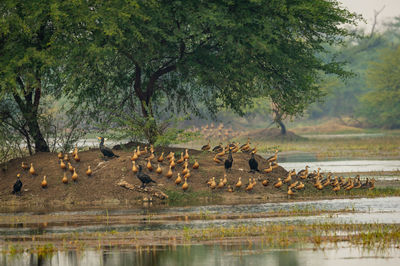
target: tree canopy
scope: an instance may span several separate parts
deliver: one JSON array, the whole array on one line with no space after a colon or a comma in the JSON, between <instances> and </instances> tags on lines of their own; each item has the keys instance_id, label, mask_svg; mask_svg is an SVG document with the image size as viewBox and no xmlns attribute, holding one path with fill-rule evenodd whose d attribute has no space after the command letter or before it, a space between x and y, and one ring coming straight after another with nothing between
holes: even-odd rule
<instances>
[{"instance_id":1,"label":"tree canopy","mask_svg":"<svg viewBox=\"0 0 400 266\"><path fill-rule=\"evenodd\" d=\"M129 119L139 114L146 120L134 120L143 128L151 121L147 136L150 142L159 134L157 120L172 110L180 113L191 111L197 113L199 104L206 107L209 112L216 113L220 107L227 107L239 113L258 96L268 97L283 113L296 114L321 96L321 89L316 85L321 72L345 77L349 73L343 69L343 63L332 57L327 60L320 55L327 52L326 45L339 44L346 37L353 34L342 25L356 23L358 16L345 9L335 0L289 0L285 1L253 0L229 1L223 0L201 1L196 0L178 1L153 0L149 1L109 1L93 0L61 1L53 0L46 3L39 1L3 1L1 8L3 22L1 50L2 60L1 87L3 95L11 95L18 104L17 95L30 96L28 91L32 91L32 101L27 103L35 105L34 95L40 95L44 80L54 88L53 93L66 96L77 104L83 104L94 117L125 116ZM45 150L38 140L38 134L32 133L39 150ZM19 103L20 110L36 110L30 107L23 109ZM17 81L23 76L23 84ZM13 54L13 49L18 49L18 53Z\"/></svg>"}]
</instances>

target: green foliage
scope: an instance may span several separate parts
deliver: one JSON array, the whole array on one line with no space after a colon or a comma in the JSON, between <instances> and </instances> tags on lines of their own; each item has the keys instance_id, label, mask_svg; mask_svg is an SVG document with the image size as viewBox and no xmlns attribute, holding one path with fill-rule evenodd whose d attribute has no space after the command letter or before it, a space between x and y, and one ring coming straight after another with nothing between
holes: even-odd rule
<instances>
[{"instance_id":1,"label":"green foliage","mask_svg":"<svg viewBox=\"0 0 400 266\"><path fill-rule=\"evenodd\" d=\"M400 128L400 45L393 49L386 49L382 51L381 60L377 62L371 62L368 69L367 76L369 85L374 89L372 91L364 95L361 98L362 107L361 112L368 120L368 122L374 126L393 129L394 128Z\"/></svg>"}]
</instances>

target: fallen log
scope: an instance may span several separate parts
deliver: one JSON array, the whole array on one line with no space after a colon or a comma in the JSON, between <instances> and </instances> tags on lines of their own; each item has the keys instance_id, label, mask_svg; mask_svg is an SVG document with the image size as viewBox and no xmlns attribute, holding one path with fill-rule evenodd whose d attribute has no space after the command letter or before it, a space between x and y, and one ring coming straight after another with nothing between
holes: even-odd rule
<instances>
[{"instance_id":1,"label":"fallen log","mask_svg":"<svg viewBox=\"0 0 400 266\"><path fill-rule=\"evenodd\" d=\"M127 189L137 191L143 193L147 193L153 196L163 200L166 199L168 199L168 195L157 189L150 187L142 187L137 185L133 185L129 183L124 180L121 180L116 184Z\"/></svg>"}]
</instances>

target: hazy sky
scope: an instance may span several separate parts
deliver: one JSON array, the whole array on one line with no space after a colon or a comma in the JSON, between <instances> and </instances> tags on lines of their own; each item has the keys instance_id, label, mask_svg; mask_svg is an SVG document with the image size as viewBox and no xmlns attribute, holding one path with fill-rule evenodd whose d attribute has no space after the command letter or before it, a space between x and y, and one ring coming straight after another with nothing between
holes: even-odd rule
<instances>
[{"instance_id":1,"label":"hazy sky","mask_svg":"<svg viewBox=\"0 0 400 266\"><path fill-rule=\"evenodd\" d=\"M378 27L380 27L384 21L388 21L391 17L400 16L400 0L338 0L343 3L343 6L348 8L349 10L363 15L364 19L366 19L368 24L367 25L360 23L360 26L370 29L371 25L373 21L374 14L374 10L380 10L384 6L385 6L384 10L380 14L378 17Z\"/></svg>"}]
</instances>

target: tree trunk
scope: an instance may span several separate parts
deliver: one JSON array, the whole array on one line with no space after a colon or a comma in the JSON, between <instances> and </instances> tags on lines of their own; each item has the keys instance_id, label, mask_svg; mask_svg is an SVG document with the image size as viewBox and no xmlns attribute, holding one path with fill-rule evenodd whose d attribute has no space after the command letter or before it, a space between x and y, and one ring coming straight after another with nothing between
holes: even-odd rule
<instances>
[{"instance_id":1,"label":"tree trunk","mask_svg":"<svg viewBox=\"0 0 400 266\"><path fill-rule=\"evenodd\" d=\"M276 121L279 126L280 126L281 130L281 135L286 135L286 127L281 120L278 120Z\"/></svg>"},{"instance_id":2,"label":"tree trunk","mask_svg":"<svg viewBox=\"0 0 400 266\"><path fill-rule=\"evenodd\" d=\"M30 121L25 116L25 119L27 119L27 124L29 129L29 133L32 137L34 141L35 147L35 152L50 152L50 151L49 147L44 138L40 130L39 125L37 120L37 116L33 116L35 117L30 117Z\"/></svg>"}]
</instances>

